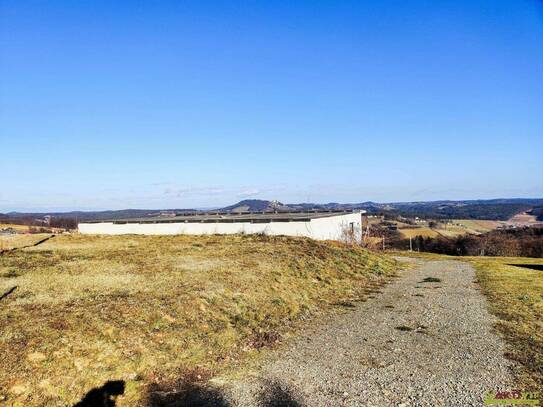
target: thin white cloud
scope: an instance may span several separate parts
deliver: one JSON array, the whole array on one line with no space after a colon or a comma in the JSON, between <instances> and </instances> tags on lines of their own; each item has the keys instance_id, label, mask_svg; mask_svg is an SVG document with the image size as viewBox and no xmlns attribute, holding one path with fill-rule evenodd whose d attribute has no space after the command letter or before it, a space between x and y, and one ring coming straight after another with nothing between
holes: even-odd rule
<instances>
[{"instance_id":1,"label":"thin white cloud","mask_svg":"<svg viewBox=\"0 0 543 407\"><path fill-rule=\"evenodd\" d=\"M228 191L221 187L169 187L164 190L163 194L168 196L181 197L209 196L221 195Z\"/></svg>"},{"instance_id":2,"label":"thin white cloud","mask_svg":"<svg viewBox=\"0 0 543 407\"><path fill-rule=\"evenodd\" d=\"M258 189L247 189L249 190L242 191L236 195L240 198L247 198L256 196L260 194L262 192Z\"/></svg>"}]
</instances>

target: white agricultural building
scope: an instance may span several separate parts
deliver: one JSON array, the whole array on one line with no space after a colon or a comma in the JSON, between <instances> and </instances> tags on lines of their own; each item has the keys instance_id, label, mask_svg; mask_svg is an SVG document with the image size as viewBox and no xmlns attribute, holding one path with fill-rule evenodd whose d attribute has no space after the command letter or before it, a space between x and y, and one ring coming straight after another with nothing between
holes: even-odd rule
<instances>
[{"instance_id":1,"label":"white agricultural building","mask_svg":"<svg viewBox=\"0 0 543 407\"><path fill-rule=\"evenodd\" d=\"M312 211L310 212L270 212L248 213L204 213L178 214L174 217L164 217L129 219L106 221L92 221L80 222L78 226L79 232L83 234L99 234L114 235L131 234L154 235L166 235L185 234L192 235L245 233L250 234L260 233L272 235L304 236L319 240L340 240L345 237L345 233L353 233L358 238L361 229L362 215L365 211Z\"/></svg>"}]
</instances>

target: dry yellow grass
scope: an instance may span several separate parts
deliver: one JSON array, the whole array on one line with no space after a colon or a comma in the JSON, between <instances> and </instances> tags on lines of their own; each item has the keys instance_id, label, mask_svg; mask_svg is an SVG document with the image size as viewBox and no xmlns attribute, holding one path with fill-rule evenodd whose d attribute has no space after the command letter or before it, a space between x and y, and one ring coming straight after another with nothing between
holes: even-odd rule
<instances>
[{"instance_id":1,"label":"dry yellow grass","mask_svg":"<svg viewBox=\"0 0 543 407\"><path fill-rule=\"evenodd\" d=\"M30 229L29 226L25 225L10 224L0 223L0 229L3 229L10 228L19 232L25 232L29 230Z\"/></svg>"},{"instance_id":2,"label":"dry yellow grass","mask_svg":"<svg viewBox=\"0 0 543 407\"><path fill-rule=\"evenodd\" d=\"M537 223L537 217L533 215L523 212L524 213L517 214L510 218L508 222L524 224Z\"/></svg>"},{"instance_id":3,"label":"dry yellow grass","mask_svg":"<svg viewBox=\"0 0 543 407\"><path fill-rule=\"evenodd\" d=\"M543 388L543 271L517 267L510 264L543 264L543 259L511 258L480 258L474 257L469 260L476 266L478 279L489 301L490 309L499 319L497 325L499 331L511 345L507 356L521 364L522 369L518 374L520 385L526 389L539 390Z\"/></svg>"},{"instance_id":4,"label":"dry yellow grass","mask_svg":"<svg viewBox=\"0 0 543 407\"><path fill-rule=\"evenodd\" d=\"M486 220L461 219L460 219L456 219L451 222L459 224L466 229L466 232L472 234L479 234L488 232L497 228L501 224L505 222Z\"/></svg>"},{"instance_id":5,"label":"dry yellow grass","mask_svg":"<svg viewBox=\"0 0 543 407\"><path fill-rule=\"evenodd\" d=\"M500 222L483 220L476 220L454 219L451 224L440 224L437 229L432 229L426 226L422 226L418 228L400 228L399 230L403 238L415 237L417 236L432 237L442 236L448 238L452 238L467 234L472 234L476 235L496 229Z\"/></svg>"},{"instance_id":6,"label":"dry yellow grass","mask_svg":"<svg viewBox=\"0 0 543 407\"><path fill-rule=\"evenodd\" d=\"M16 248L33 245L39 241L50 235L46 234L15 234L11 235L0 235L0 252L6 250L10 250Z\"/></svg>"},{"instance_id":7,"label":"dry yellow grass","mask_svg":"<svg viewBox=\"0 0 543 407\"><path fill-rule=\"evenodd\" d=\"M466 228L462 226L452 225L443 225L443 226L438 229L437 228L437 233L442 236L448 238L454 238L462 235L469 234L479 234L474 231Z\"/></svg>"},{"instance_id":8,"label":"dry yellow grass","mask_svg":"<svg viewBox=\"0 0 543 407\"><path fill-rule=\"evenodd\" d=\"M422 227L418 228L411 228L399 229L399 231L403 238L407 238L411 237L413 238L417 236L430 237L434 237L439 236L439 233L427 227Z\"/></svg>"},{"instance_id":9,"label":"dry yellow grass","mask_svg":"<svg viewBox=\"0 0 543 407\"><path fill-rule=\"evenodd\" d=\"M340 303L361 299L368 288L382 283L397 267L393 260L372 254L361 248L300 238L253 236L172 236L168 237L134 236L108 237L72 235L56 237L39 246L0 255L0 293L18 285L16 290L0 302L0 395L12 406L69 405L79 400L86 392L108 380L121 379L127 382L126 394L119 401L118 406L144 405L146 395L152 385L164 388L185 378L188 372L199 371L203 377L237 365L258 352L259 348L273 342L293 329L302 316L309 316Z\"/></svg>"}]
</instances>

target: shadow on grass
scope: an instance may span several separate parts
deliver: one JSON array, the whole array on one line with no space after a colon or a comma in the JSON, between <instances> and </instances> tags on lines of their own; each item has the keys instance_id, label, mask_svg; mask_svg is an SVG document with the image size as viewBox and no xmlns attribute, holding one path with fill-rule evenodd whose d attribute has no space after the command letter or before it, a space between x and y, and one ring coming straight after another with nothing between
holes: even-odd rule
<instances>
[{"instance_id":1,"label":"shadow on grass","mask_svg":"<svg viewBox=\"0 0 543 407\"><path fill-rule=\"evenodd\" d=\"M539 271L543 271L543 264L508 264L509 266L513 266L517 267L530 269Z\"/></svg>"},{"instance_id":2,"label":"shadow on grass","mask_svg":"<svg viewBox=\"0 0 543 407\"><path fill-rule=\"evenodd\" d=\"M100 387L94 388L87 393L80 402L74 405L74 407L116 407L116 397L123 394L125 390L125 382L121 380L117 380L115 381L109 381Z\"/></svg>"},{"instance_id":3,"label":"shadow on grass","mask_svg":"<svg viewBox=\"0 0 543 407\"><path fill-rule=\"evenodd\" d=\"M15 291L18 287L19 286L15 286L13 287L4 293L0 296L0 301L7 297Z\"/></svg>"}]
</instances>

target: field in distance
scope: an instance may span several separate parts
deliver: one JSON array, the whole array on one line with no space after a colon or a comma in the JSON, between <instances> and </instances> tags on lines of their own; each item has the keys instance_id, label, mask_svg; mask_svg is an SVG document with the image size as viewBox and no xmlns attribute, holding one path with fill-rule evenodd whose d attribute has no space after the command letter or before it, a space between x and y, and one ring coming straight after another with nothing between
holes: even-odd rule
<instances>
[{"instance_id":1,"label":"field in distance","mask_svg":"<svg viewBox=\"0 0 543 407\"><path fill-rule=\"evenodd\" d=\"M24 233L29 231L30 227L26 225L13 224L9 223L1 223L0 221L0 230L7 229L11 229L17 232L18 233Z\"/></svg>"},{"instance_id":2,"label":"field in distance","mask_svg":"<svg viewBox=\"0 0 543 407\"><path fill-rule=\"evenodd\" d=\"M439 222L435 227L430 227L428 222L421 222L417 225L414 226L398 222L398 230L403 238L415 237L417 236L430 237L434 238L439 236L448 237L455 237L467 234L471 234L476 235L488 232L494 230L499 226L506 223L502 221L481 220L461 219L455 219L448 222Z\"/></svg>"},{"instance_id":3,"label":"field in distance","mask_svg":"<svg viewBox=\"0 0 543 407\"><path fill-rule=\"evenodd\" d=\"M365 296L397 270L395 261L359 248L331 242L319 242L302 238L255 236L103 236L59 235L38 246L4 253L0 257L0 294L10 293L0 301L0 353L3 367L0 372L0 399L13 406L70 405L78 401L90 390L109 380L126 380L126 394L118 401L119 406L150 405L148 397L170 390L184 381L205 379L220 371L237 366L258 353L260 348L272 345L293 330L301 320L327 309L340 309Z\"/></svg>"},{"instance_id":4,"label":"field in distance","mask_svg":"<svg viewBox=\"0 0 543 407\"><path fill-rule=\"evenodd\" d=\"M526 212L522 212L522 213L517 214L510 218L509 221L510 223L524 225L531 225L540 223L542 223L538 221L536 216Z\"/></svg>"}]
</instances>

